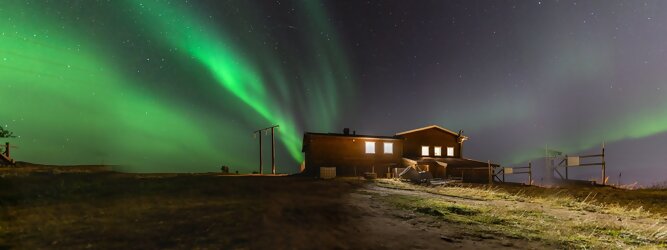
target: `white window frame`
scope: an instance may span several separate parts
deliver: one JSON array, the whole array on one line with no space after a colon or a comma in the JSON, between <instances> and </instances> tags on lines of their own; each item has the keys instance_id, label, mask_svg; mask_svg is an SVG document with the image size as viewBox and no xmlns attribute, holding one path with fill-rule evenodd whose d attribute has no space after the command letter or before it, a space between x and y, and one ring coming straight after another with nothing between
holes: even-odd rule
<instances>
[{"instance_id":1,"label":"white window frame","mask_svg":"<svg viewBox=\"0 0 667 250\"><path fill-rule=\"evenodd\" d=\"M442 156L442 147L440 146L435 146L434 149L434 156Z\"/></svg>"},{"instance_id":2,"label":"white window frame","mask_svg":"<svg viewBox=\"0 0 667 250\"><path fill-rule=\"evenodd\" d=\"M447 156L453 157L455 153L454 150L455 150L454 147L447 147Z\"/></svg>"},{"instance_id":3,"label":"white window frame","mask_svg":"<svg viewBox=\"0 0 667 250\"><path fill-rule=\"evenodd\" d=\"M376 142L372 141L365 141L365 153L368 154L375 154L376 152Z\"/></svg>"},{"instance_id":4,"label":"white window frame","mask_svg":"<svg viewBox=\"0 0 667 250\"><path fill-rule=\"evenodd\" d=\"M430 156L430 146L421 146L421 155L424 156ZM426 149L426 153L425 154L424 149Z\"/></svg>"},{"instance_id":5,"label":"white window frame","mask_svg":"<svg viewBox=\"0 0 667 250\"><path fill-rule=\"evenodd\" d=\"M393 142L384 142L383 145L383 153L386 154L393 154Z\"/></svg>"}]
</instances>

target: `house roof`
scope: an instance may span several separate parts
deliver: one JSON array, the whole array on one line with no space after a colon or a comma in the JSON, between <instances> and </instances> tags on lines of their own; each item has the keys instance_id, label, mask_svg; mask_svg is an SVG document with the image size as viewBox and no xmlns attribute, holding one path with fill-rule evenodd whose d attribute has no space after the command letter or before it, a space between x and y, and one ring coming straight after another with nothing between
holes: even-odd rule
<instances>
[{"instance_id":1,"label":"house roof","mask_svg":"<svg viewBox=\"0 0 667 250\"><path fill-rule=\"evenodd\" d=\"M307 135L316 135L325 136L344 137L364 138L381 139L389 139L398 140L401 138L397 138L394 136L378 136L370 135L350 134L330 133L318 133L308 132L304 134Z\"/></svg>"},{"instance_id":2,"label":"house roof","mask_svg":"<svg viewBox=\"0 0 667 250\"><path fill-rule=\"evenodd\" d=\"M429 126L428 126L411 130L402 132L396 133L397 136L411 133L425 130L434 128L454 135L458 136L459 134L449 130L440 126L435 125L431 125Z\"/></svg>"}]
</instances>

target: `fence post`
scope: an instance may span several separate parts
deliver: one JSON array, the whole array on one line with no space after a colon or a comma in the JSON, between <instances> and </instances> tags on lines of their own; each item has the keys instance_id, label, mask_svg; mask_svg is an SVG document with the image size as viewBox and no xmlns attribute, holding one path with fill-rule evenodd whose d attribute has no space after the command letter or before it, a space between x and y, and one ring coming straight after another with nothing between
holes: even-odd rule
<instances>
[{"instance_id":1,"label":"fence post","mask_svg":"<svg viewBox=\"0 0 667 250\"><path fill-rule=\"evenodd\" d=\"M602 146L602 184L605 185L606 185L606 175L605 170L606 172L605 152L605 145L603 141Z\"/></svg>"},{"instance_id":2,"label":"fence post","mask_svg":"<svg viewBox=\"0 0 667 250\"><path fill-rule=\"evenodd\" d=\"M502 170L502 174L504 174L502 176L502 180L504 184L505 180L505 169L503 166Z\"/></svg>"},{"instance_id":3,"label":"fence post","mask_svg":"<svg viewBox=\"0 0 667 250\"><path fill-rule=\"evenodd\" d=\"M570 178L568 173L570 168L570 164L567 160L567 155L565 155L565 180L569 180Z\"/></svg>"},{"instance_id":4,"label":"fence post","mask_svg":"<svg viewBox=\"0 0 667 250\"><path fill-rule=\"evenodd\" d=\"M488 171L489 185L492 185L493 180L492 177L492 171L491 167L490 160L487 161L488 167Z\"/></svg>"},{"instance_id":5,"label":"fence post","mask_svg":"<svg viewBox=\"0 0 667 250\"><path fill-rule=\"evenodd\" d=\"M532 185L532 162L529 162L529 185Z\"/></svg>"}]
</instances>

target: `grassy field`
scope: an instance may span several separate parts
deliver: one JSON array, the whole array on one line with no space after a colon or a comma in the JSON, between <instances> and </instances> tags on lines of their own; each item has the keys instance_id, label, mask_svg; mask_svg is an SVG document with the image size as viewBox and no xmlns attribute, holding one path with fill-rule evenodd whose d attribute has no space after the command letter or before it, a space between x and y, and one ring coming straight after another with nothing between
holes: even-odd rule
<instances>
[{"instance_id":1,"label":"grassy field","mask_svg":"<svg viewBox=\"0 0 667 250\"><path fill-rule=\"evenodd\" d=\"M31 167L0 170L0 248L35 249L107 249L111 248L154 249L264 249L271 248L310 249L314 248L337 249L441 249L446 248L469 249L554 249L563 248L588 249L667 248L667 220L664 215L667 204L667 190L624 190L612 188L569 188L553 189L504 185L491 186L473 185L430 187L383 179L372 181L342 178L328 181L305 177L283 176L224 176L216 174L124 174L83 166L79 167Z\"/></svg>"},{"instance_id":2,"label":"grassy field","mask_svg":"<svg viewBox=\"0 0 667 250\"><path fill-rule=\"evenodd\" d=\"M426 214L451 223L469 225L471 229L490 234L500 234L513 238L522 238L564 248L594 249L617 249L636 248L659 249L667 248L667 219L664 215L667 207L667 190L650 189L644 190L626 190L608 187L592 187L548 188L507 185L467 185L436 187L429 187L414 185L392 180L377 180L377 186L386 188L411 191L411 193L398 193L379 197L399 208Z\"/></svg>"},{"instance_id":3,"label":"grassy field","mask_svg":"<svg viewBox=\"0 0 667 250\"><path fill-rule=\"evenodd\" d=\"M206 174L201 175L96 173L35 173L28 175L0 177L0 248L41 249L46 248L79 249L83 248L106 249L130 248L134 249L193 248L207 249L270 248L274 244L305 248L316 242L336 246L335 235L318 235L317 231L330 230L334 231L344 226L349 216L345 215L341 196L350 192L354 186L345 182L317 182L310 178L282 177L235 177Z\"/></svg>"}]
</instances>

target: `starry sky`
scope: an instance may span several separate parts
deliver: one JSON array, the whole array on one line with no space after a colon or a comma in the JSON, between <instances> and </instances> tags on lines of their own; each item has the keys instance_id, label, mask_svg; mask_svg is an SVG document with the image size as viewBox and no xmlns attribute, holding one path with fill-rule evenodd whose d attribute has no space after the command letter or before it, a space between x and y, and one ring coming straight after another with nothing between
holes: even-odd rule
<instances>
[{"instance_id":1,"label":"starry sky","mask_svg":"<svg viewBox=\"0 0 667 250\"><path fill-rule=\"evenodd\" d=\"M610 179L613 183L622 172L622 183L640 182L645 185L665 181L667 174L667 56L667 2L660 1L185 1L133 0L107 1L32 1L6 0L0 6L0 122L19 137L6 140L20 147L12 152L17 160L54 164L115 164L123 171L144 172L216 172L223 163L240 172L257 171L257 142L253 130L278 124L276 148L278 172L294 173L303 159L300 146L303 132L340 132L344 126L363 134L385 135L433 124L457 131L461 128L471 139L465 144L465 157L493 161L508 166L537 162L547 146L571 155L596 152L605 141ZM582 179L598 177L599 169L585 168L570 171ZM265 146L265 170L271 152ZM270 137L262 134L264 145L269 145Z\"/></svg>"}]
</instances>

